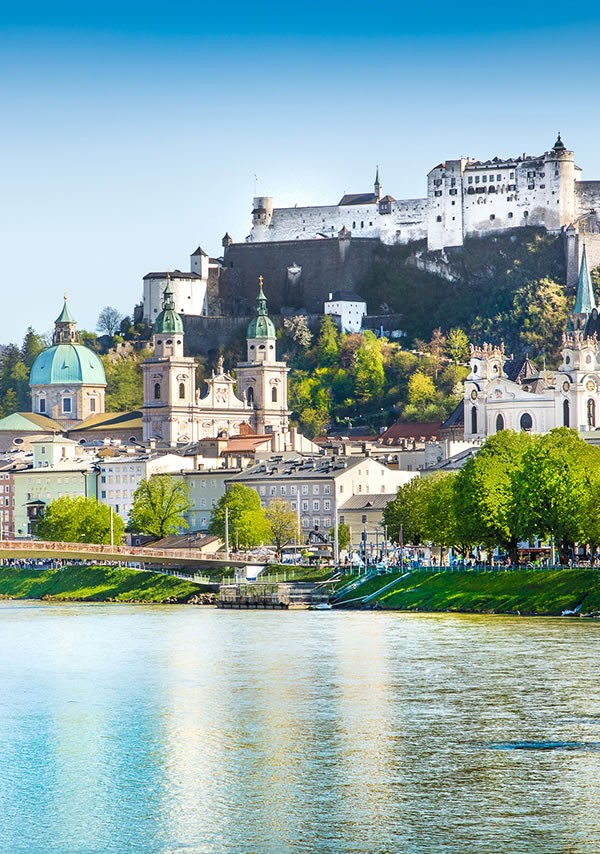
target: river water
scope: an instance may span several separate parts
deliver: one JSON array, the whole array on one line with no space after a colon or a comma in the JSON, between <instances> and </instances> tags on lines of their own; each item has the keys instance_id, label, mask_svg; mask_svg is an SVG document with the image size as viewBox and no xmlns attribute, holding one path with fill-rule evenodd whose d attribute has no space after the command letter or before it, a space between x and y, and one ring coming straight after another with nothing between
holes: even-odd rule
<instances>
[{"instance_id":1,"label":"river water","mask_svg":"<svg viewBox=\"0 0 600 854\"><path fill-rule=\"evenodd\" d=\"M258 852L597 852L600 848L600 625L555 619L345 612L230 612L196 608L2 602L0 606L0 850L4 852L144 852Z\"/></svg>"}]
</instances>

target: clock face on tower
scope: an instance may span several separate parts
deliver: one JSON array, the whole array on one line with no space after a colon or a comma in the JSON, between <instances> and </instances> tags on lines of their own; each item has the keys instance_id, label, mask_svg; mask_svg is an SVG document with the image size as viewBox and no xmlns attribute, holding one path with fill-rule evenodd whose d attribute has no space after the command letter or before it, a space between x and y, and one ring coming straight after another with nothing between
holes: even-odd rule
<instances>
[{"instance_id":1,"label":"clock face on tower","mask_svg":"<svg viewBox=\"0 0 600 854\"><path fill-rule=\"evenodd\" d=\"M568 381L564 381L562 387L564 392L568 392L570 387L569 383Z\"/></svg>"},{"instance_id":2,"label":"clock face on tower","mask_svg":"<svg viewBox=\"0 0 600 854\"><path fill-rule=\"evenodd\" d=\"M595 383L591 380L589 380L586 385L587 390L590 391L595 391L596 385L595 387Z\"/></svg>"}]
</instances>

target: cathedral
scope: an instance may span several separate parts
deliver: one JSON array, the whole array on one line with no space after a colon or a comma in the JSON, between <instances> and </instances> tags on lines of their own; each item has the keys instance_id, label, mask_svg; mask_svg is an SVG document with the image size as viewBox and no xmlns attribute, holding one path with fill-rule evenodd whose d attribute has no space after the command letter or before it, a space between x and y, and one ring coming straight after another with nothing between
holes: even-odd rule
<instances>
[{"instance_id":1,"label":"cathedral","mask_svg":"<svg viewBox=\"0 0 600 854\"><path fill-rule=\"evenodd\" d=\"M287 435L289 414L287 402L287 364L276 359L276 328L269 317L261 276L255 314L249 324L247 334L247 359L236 366L237 381L224 370L223 357L218 358L216 368L206 382L207 392L202 396L196 385L196 360L184 354L184 331L181 316L176 310L169 276L162 297L162 309L155 320L153 333L154 355L142 365L144 378L143 439L173 446L188 444L220 435L238 436L244 425L261 434Z\"/></svg>"},{"instance_id":2,"label":"cathedral","mask_svg":"<svg viewBox=\"0 0 600 854\"><path fill-rule=\"evenodd\" d=\"M502 345L485 344L481 347L471 347L470 372L465 382L464 393L464 438L468 441L480 441L504 429L523 430L538 433L547 433L553 428L565 426L584 434L598 429L600 400L600 320L596 304L584 245L580 268L575 306L563 335L562 360L559 369L538 371L527 357L517 362L507 359Z\"/></svg>"}]
</instances>

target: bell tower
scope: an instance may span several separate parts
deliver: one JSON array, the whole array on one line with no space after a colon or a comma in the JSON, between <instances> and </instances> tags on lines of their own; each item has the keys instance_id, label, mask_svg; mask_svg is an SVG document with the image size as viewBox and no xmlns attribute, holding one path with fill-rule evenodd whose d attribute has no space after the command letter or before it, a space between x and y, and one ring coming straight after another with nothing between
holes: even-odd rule
<instances>
[{"instance_id":1,"label":"bell tower","mask_svg":"<svg viewBox=\"0 0 600 854\"><path fill-rule=\"evenodd\" d=\"M286 363L277 361L276 350L276 334L275 327L268 315L267 301L263 291L263 277L259 276L259 292L256 302L256 314L249 324L247 334L247 361L237 364L237 394L254 408L255 429L259 433L284 433L288 431L287 375L288 371Z\"/></svg>"},{"instance_id":2,"label":"bell tower","mask_svg":"<svg viewBox=\"0 0 600 854\"><path fill-rule=\"evenodd\" d=\"M143 363L144 389L143 420L144 440L155 439L171 446L196 441L197 427L194 418L194 407L196 396L195 373L195 360L184 356L184 329L181 317L175 310L170 278L167 273L167 284L162 296L162 310L156 318L153 335L154 355Z\"/></svg>"}]
</instances>

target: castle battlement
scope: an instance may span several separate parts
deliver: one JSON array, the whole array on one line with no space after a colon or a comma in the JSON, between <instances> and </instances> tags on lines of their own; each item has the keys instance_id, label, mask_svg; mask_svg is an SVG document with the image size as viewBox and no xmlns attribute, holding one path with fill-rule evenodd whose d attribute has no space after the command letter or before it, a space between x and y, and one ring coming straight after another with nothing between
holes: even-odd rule
<instances>
[{"instance_id":1,"label":"castle battlement","mask_svg":"<svg viewBox=\"0 0 600 854\"><path fill-rule=\"evenodd\" d=\"M373 192L346 194L334 205L276 208L272 197L254 198L252 228L247 242L268 242L298 240L319 240L336 238L343 228L354 238L375 238L386 244L402 244L425 239L430 252L463 244L465 237L479 236L519 227L538 226L557 233L578 220L600 210L600 181L579 181L580 168L574 163L574 152L566 148L559 134L554 146L540 155L478 160L469 156L438 163L427 175L427 196L419 199L398 199L391 195L383 195L378 171Z\"/></svg>"}]
</instances>

